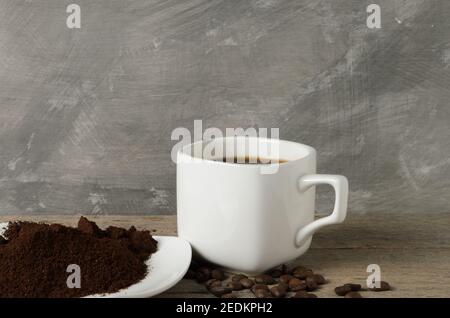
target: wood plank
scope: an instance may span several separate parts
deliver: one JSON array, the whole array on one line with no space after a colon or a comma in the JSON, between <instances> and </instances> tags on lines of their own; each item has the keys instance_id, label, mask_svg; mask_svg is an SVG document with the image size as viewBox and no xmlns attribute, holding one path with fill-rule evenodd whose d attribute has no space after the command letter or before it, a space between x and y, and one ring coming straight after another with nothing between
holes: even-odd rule
<instances>
[{"instance_id":1,"label":"wood plank","mask_svg":"<svg viewBox=\"0 0 450 318\"><path fill-rule=\"evenodd\" d=\"M344 223L324 228L315 234L311 248L376 248L380 249L389 248L407 249L412 248L450 248L450 217L447 213L427 215L412 215L380 213L381 214L350 215ZM134 225L138 228L151 230L158 235L176 235L176 216L172 215L144 216L89 215L88 218L96 222L102 227L112 225L126 227ZM13 220L26 220L38 222L57 223L72 226L76 225L80 215L57 216L53 215L30 215L12 216L0 216L0 222L5 222Z\"/></svg>"},{"instance_id":2,"label":"wood plank","mask_svg":"<svg viewBox=\"0 0 450 318\"><path fill-rule=\"evenodd\" d=\"M364 286L367 277L366 268L368 264L377 263L381 268L382 279L388 281L393 287L393 291L383 292L361 292L363 297L372 298L383 297L387 298L396 297L450 297L450 249L407 249L403 250L397 249L392 250L382 249L328 249L325 254L323 249L312 249L295 262L311 268L317 273L321 273L328 279L329 283L321 287L318 291L314 292L318 297L337 297L334 292L334 287L351 282L358 283ZM160 297L204 297L206 292L204 287L192 281L184 280L173 288L165 293ZM239 292L239 297L254 297L250 292Z\"/></svg>"},{"instance_id":3,"label":"wood plank","mask_svg":"<svg viewBox=\"0 0 450 318\"><path fill-rule=\"evenodd\" d=\"M335 286L348 282L365 283L367 265L374 263L381 265L382 279L391 283L396 289L385 293L364 292L363 297L450 297L450 226L450 217L446 214L421 216L411 215L373 214L375 215L352 215L343 224L326 228L316 234L310 250L292 264L302 264L326 276L330 282L315 293L320 297L335 297L333 290ZM176 216L88 216L102 227L110 225L126 227L133 225L139 228L151 229L157 235L176 235ZM165 293L159 297L212 297L203 286L193 281L184 280ZM55 216L0 216L0 222L14 220L27 220L41 222L60 223L71 226L75 225L80 216ZM246 291L237 293L241 297L253 297Z\"/></svg>"}]
</instances>

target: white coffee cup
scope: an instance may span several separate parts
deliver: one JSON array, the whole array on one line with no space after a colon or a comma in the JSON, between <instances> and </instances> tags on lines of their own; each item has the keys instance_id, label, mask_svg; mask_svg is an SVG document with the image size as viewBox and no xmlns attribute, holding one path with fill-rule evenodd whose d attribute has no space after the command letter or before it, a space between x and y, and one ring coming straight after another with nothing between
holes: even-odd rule
<instances>
[{"instance_id":1,"label":"white coffee cup","mask_svg":"<svg viewBox=\"0 0 450 318\"><path fill-rule=\"evenodd\" d=\"M182 148L177 155L177 195L178 235L190 242L194 252L208 261L231 270L251 274L260 273L301 256L309 248L314 232L327 225L341 223L346 217L348 193L348 181L343 175L316 174L316 150L309 146L283 140L252 137L228 137L194 143ZM271 159L288 161L280 164L242 164L217 161L225 156L219 151L205 155L204 151L212 147L234 149L236 157L261 157L261 149L273 149ZM328 184L334 188L335 194L334 210L330 215L315 220L315 185ZM256 145L258 149L248 147L248 143Z\"/></svg>"}]
</instances>

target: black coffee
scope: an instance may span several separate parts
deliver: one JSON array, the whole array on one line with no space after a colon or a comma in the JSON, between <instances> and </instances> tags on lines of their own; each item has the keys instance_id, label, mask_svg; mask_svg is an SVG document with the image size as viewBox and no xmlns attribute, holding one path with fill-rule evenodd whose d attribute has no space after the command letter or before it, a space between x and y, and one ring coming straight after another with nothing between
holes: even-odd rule
<instances>
[{"instance_id":1,"label":"black coffee","mask_svg":"<svg viewBox=\"0 0 450 318\"><path fill-rule=\"evenodd\" d=\"M242 164L277 164L275 163L281 164L287 162L287 160L279 159L269 159L257 157L237 157L231 158L223 157L225 158L213 159L216 161L220 161L229 163Z\"/></svg>"}]
</instances>

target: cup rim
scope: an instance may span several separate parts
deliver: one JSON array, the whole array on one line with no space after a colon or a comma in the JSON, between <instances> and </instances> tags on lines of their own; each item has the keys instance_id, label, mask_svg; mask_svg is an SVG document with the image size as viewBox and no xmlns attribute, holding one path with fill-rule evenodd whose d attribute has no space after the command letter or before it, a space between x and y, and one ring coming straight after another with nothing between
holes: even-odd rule
<instances>
[{"instance_id":1,"label":"cup rim","mask_svg":"<svg viewBox=\"0 0 450 318\"><path fill-rule=\"evenodd\" d=\"M223 137L213 138L208 140L204 140L204 139L190 143L180 148L177 153L177 164L179 161L180 156L184 156L188 157L195 162L201 162L210 164L214 164L231 167L259 168L262 166L268 166L279 165L280 167L287 166L302 160L315 156L316 150L312 147L308 145L296 142L281 139L249 136L229 136L227 137ZM216 141L224 141L228 139L256 139L263 142L283 144L300 148L307 152L304 156L299 156L298 158L292 159L282 163L256 163L249 165L244 165L240 163L228 162L219 161L208 158L203 158L198 157L191 153L187 153L186 150L193 147L198 144L203 144L207 142Z\"/></svg>"}]
</instances>

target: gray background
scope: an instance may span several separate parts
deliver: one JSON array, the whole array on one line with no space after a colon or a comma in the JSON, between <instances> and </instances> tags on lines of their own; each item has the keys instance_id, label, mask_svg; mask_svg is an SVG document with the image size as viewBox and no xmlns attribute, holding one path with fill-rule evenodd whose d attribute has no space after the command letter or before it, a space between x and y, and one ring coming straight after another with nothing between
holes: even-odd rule
<instances>
[{"instance_id":1,"label":"gray background","mask_svg":"<svg viewBox=\"0 0 450 318\"><path fill-rule=\"evenodd\" d=\"M97 214L175 214L175 165L170 161L171 133L177 126L193 129L193 119L203 119L204 127L280 127L280 138L309 144L318 149L318 171L347 175L351 184L350 210L353 214L385 211L396 213L428 213L448 211L450 196L450 1L415 0L363 1L359 0L321 1L256 0L252 1L121 1L1 0L0 6L0 214L88 213ZM382 29L373 31L366 27L366 5L373 2L380 4L382 12ZM66 7L71 1L81 5L81 30L71 30L66 27ZM319 209L327 211L332 200L328 191L321 190L318 197Z\"/></svg>"}]
</instances>

